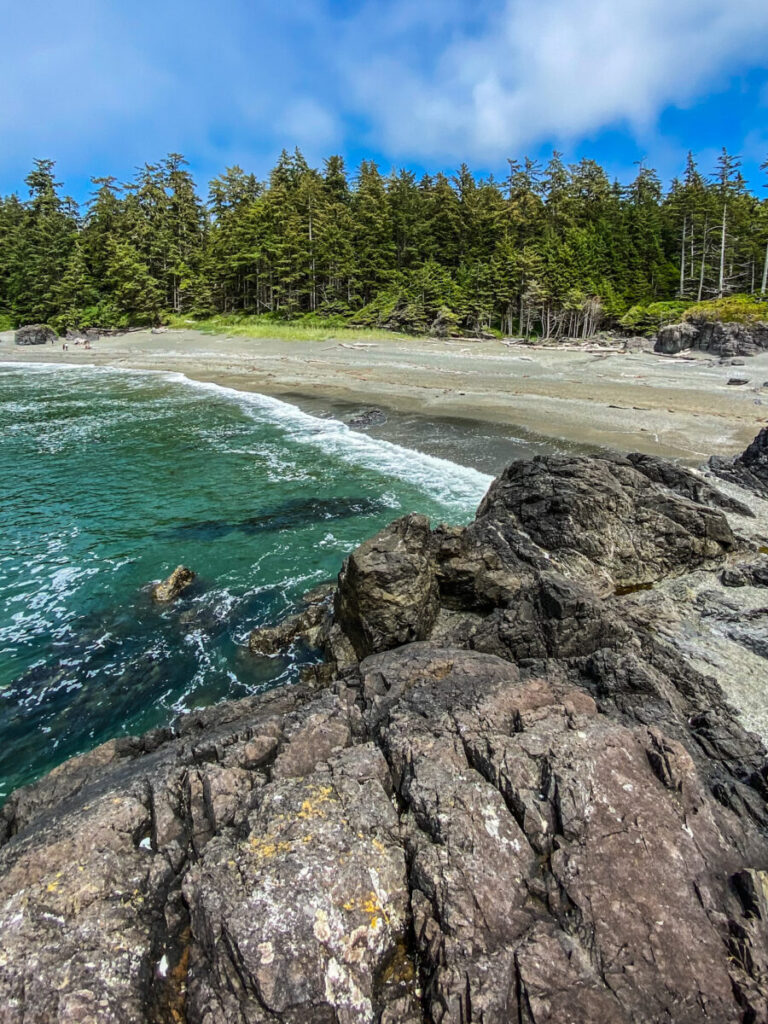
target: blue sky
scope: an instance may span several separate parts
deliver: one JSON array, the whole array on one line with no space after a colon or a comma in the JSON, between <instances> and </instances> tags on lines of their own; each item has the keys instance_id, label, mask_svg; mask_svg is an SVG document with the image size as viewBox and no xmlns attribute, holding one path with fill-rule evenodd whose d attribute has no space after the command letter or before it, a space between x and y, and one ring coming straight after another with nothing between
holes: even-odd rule
<instances>
[{"instance_id":1,"label":"blue sky","mask_svg":"<svg viewBox=\"0 0 768 1024\"><path fill-rule=\"evenodd\" d=\"M746 176L759 187L763 177L756 168L768 155L768 0L367 0L66 0L0 0L3 57L0 72L0 193L23 189L23 178L35 157L53 157L68 191L80 200L89 193L88 177L108 173L127 179L135 166L173 151L184 152L200 184L234 162L263 176L283 147L299 146L312 163L333 152L343 153L352 168L364 155L377 159L384 169L452 170L464 159L476 172L504 174L507 157L545 156L556 146L569 158L595 157L623 180L633 174L636 160L645 159L667 179L680 170L686 149L693 149L708 170L722 144L742 156Z\"/></svg>"}]
</instances>

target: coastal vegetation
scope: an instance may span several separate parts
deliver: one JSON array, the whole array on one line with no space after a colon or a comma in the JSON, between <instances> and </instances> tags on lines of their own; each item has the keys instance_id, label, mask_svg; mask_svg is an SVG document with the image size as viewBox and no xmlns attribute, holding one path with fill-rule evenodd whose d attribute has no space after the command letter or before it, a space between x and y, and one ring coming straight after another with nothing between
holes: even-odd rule
<instances>
[{"instance_id":1,"label":"coastal vegetation","mask_svg":"<svg viewBox=\"0 0 768 1024\"><path fill-rule=\"evenodd\" d=\"M477 178L465 164L454 174L416 175L405 169L384 175L373 161L364 161L352 176L338 155L326 159L321 169L311 167L299 152L283 153L265 181L235 166L211 181L204 202L182 157L178 153L139 169L128 184L111 177L93 178L93 192L83 207L62 193L52 160L38 160L25 180L27 195L0 197L0 318L13 325L46 321L59 329L192 322L240 333L275 334L285 322L322 338L352 328L413 333L587 337L603 326L646 332L684 317L764 318L768 273L768 203L748 188L735 158L724 150L711 177L704 174L689 153L684 173L665 190L655 170L642 165L629 185L615 181L592 159L566 165L556 152L544 167L533 160L510 161L504 178Z\"/></svg>"},{"instance_id":2,"label":"coastal vegetation","mask_svg":"<svg viewBox=\"0 0 768 1024\"><path fill-rule=\"evenodd\" d=\"M321 341L340 338L353 341L359 338L370 341L406 339L409 335L382 328L367 328L359 326L340 316L323 316L319 314L304 314L289 319L273 314L239 314L218 314L194 317L181 314L170 314L164 317L163 322L172 328L197 330L205 334L239 337L287 340L299 339L309 341Z\"/></svg>"}]
</instances>

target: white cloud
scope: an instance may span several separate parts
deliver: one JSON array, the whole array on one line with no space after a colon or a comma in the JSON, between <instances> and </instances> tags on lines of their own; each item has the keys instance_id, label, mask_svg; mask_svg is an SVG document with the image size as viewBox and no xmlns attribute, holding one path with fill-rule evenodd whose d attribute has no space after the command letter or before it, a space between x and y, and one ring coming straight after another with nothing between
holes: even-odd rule
<instances>
[{"instance_id":1,"label":"white cloud","mask_svg":"<svg viewBox=\"0 0 768 1024\"><path fill-rule=\"evenodd\" d=\"M330 148L337 144L340 138L340 127L337 120L328 109L317 100L311 97L301 96L289 103L279 117L276 127L276 134L281 134L287 137L289 146L296 144L290 140L302 139L302 145L309 149L318 150L327 154Z\"/></svg>"},{"instance_id":2,"label":"white cloud","mask_svg":"<svg viewBox=\"0 0 768 1024\"><path fill-rule=\"evenodd\" d=\"M717 86L724 76L765 60L768 44L768 3L761 0L595 0L508 0L499 4L479 4L487 11L483 26L465 26L458 15L442 46L420 65L404 62L400 56L413 41L383 27L365 61L352 60L346 66L348 84L355 103L370 121L372 138L385 150L406 156L498 158L547 138L566 142L611 126L627 124L638 133L652 126L661 110L669 104L685 105ZM371 34L370 25L361 19L351 31ZM398 9L411 0L402 0L394 6L393 25L399 17Z\"/></svg>"},{"instance_id":3,"label":"white cloud","mask_svg":"<svg viewBox=\"0 0 768 1024\"><path fill-rule=\"evenodd\" d=\"M768 0L359 0L354 4L329 0L221 0L213 18L209 0L132 0L131 5L93 0L37 0L22 6L15 0L0 0L5 47L0 87L0 183L16 187L33 156L49 155L61 161L61 174L130 173L133 165L171 150L185 152L202 176L235 159L264 174L282 146L299 146L313 163L331 151L379 153L386 159L447 164L462 160L490 167L539 144L553 142L567 149L609 127L627 128L656 154L660 145L655 129L660 111L671 104L685 106L727 85L727 76L768 64Z\"/></svg>"}]
</instances>

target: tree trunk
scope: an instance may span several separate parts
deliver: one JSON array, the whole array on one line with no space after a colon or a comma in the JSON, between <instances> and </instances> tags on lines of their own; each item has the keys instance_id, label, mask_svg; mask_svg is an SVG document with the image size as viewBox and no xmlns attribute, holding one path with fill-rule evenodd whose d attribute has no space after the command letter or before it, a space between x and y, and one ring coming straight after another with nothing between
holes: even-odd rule
<instances>
[{"instance_id":1,"label":"tree trunk","mask_svg":"<svg viewBox=\"0 0 768 1024\"><path fill-rule=\"evenodd\" d=\"M766 244L766 250L763 269L761 289L761 296L765 295L768 284L768 241Z\"/></svg>"},{"instance_id":2,"label":"tree trunk","mask_svg":"<svg viewBox=\"0 0 768 1024\"><path fill-rule=\"evenodd\" d=\"M702 249L700 272L698 290L697 301L701 303L702 299L707 244L708 228L707 218L705 218L703 234Z\"/></svg>"},{"instance_id":3,"label":"tree trunk","mask_svg":"<svg viewBox=\"0 0 768 1024\"><path fill-rule=\"evenodd\" d=\"M313 223L311 195L310 194L308 211L309 215L308 222L308 235L311 263L311 278L312 282L311 289L311 309L313 313L316 309L316 297L317 293L316 288L316 268L313 241Z\"/></svg>"},{"instance_id":4,"label":"tree trunk","mask_svg":"<svg viewBox=\"0 0 768 1024\"><path fill-rule=\"evenodd\" d=\"M721 238L720 265L719 274L718 297L722 299L724 292L724 278L725 256L726 233L727 215L727 205L724 201L723 211Z\"/></svg>"},{"instance_id":5,"label":"tree trunk","mask_svg":"<svg viewBox=\"0 0 768 1024\"><path fill-rule=\"evenodd\" d=\"M686 238L687 216L684 216L681 251L679 292L681 298L683 297L685 288L685 250Z\"/></svg>"},{"instance_id":6,"label":"tree trunk","mask_svg":"<svg viewBox=\"0 0 768 1024\"><path fill-rule=\"evenodd\" d=\"M524 310L523 289L523 285L521 282L521 289L519 295L519 332L522 336L524 334L523 321Z\"/></svg>"}]
</instances>

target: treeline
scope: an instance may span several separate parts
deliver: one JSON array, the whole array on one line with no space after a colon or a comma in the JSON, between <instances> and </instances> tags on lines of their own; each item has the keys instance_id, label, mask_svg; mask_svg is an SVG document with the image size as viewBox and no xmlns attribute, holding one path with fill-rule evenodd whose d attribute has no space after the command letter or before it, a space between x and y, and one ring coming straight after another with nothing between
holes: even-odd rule
<instances>
[{"instance_id":1,"label":"treeline","mask_svg":"<svg viewBox=\"0 0 768 1024\"><path fill-rule=\"evenodd\" d=\"M235 166L211 181L206 202L201 199L183 158L176 154L141 169L124 185L110 177L93 179L93 193L83 209L62 194L52 161L38 160L26 180L28 195L0 198L0 309L16 323L48 322L59 328L157 323L168 315L267 314L276 317L332 317L335 322L441 334L495 331L513 335L588 336L601 326L619 324L633 307L668 300L702 300L737 293L765 294L768 265L768 202L748 190L736 159L724 150L713 173L705 177L689 154L684 174L665 191L655 171L642 165L628 186L611 180L592 159L566 165L556 152L544 167L531 160L511 161L504 180L476 178L464 164L455 175L416 175L404 169L384 176L374 162L364 161L352 176L340 156L329 157L320 169L310 167L299 152L283 153L265 182Z\"/></svg>"}]
</instances>

